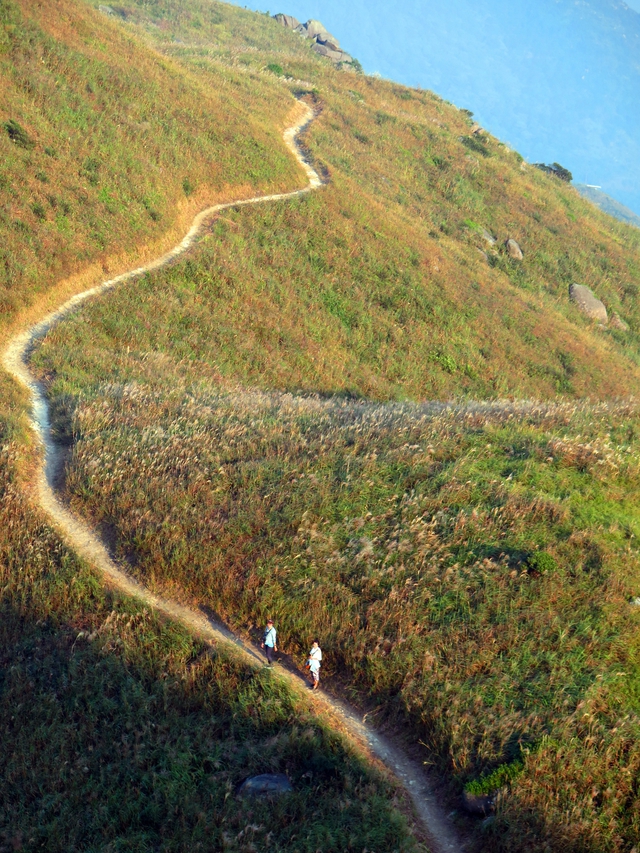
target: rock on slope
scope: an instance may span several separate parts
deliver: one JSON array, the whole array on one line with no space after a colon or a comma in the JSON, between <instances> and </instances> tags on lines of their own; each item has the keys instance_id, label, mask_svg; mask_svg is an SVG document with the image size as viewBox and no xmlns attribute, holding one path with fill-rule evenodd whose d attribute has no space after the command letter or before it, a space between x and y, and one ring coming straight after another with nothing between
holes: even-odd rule
<instances>
[{"instance_id":1,"label":"rock on slope","mask_svg":"<svg viewBox=\"0 0 640 853\"><path fill-rule=\"evenodd\" d=\"M354 65L354 60L350 55L341 49L339 41L318 21L312 19L302 24L293 16L278 13L275 18L281 25L298 33L304 37L313 41L312 48L315 52L330 59L337 65Z\"/></svg>"}]
</instances>

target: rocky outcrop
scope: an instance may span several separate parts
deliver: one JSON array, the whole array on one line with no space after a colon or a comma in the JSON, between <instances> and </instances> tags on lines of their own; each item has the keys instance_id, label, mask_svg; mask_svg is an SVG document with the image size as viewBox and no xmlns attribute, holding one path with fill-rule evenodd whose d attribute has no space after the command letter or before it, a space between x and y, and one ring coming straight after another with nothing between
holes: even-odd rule
<instances>
[{"instance_id":1,"label":"rocky outcrop","mask_svg":"<svg viewBox=\"0 0 640 853\"><path fill-rule=\"evenodd\" d=\"M304 26L306 30L305 37L312 39L320 37L327 37L330 35L324 26L319 21L311 19Z\"/></svg>"},{"instance_id":2,"label":"rocky outcrop","mask_svg":"<svg viewBox=\"0 0 640 853\"><path fill-rule=\"evenodd\" d=\"M319 55L329 58L335 62L348 61L343 58L348 56L348 55L339 50L330 49L328 46L320 43L316 43L312 46L312 50Z\"/></svg>"},{"instance_id":3,"label":"rocky outcrop","mask_svg":"<svg viewBox=\"0 0 640 853\"><path fill-rule=\"evenodd\" d=\"M318 37L317 42L318 43L332 50L336 51L340 51L342 50L338 41L331 35L327 34L325 38Z\"/></svg>"},{"instance_id":4,"label":"rocky outcrop","mask_svg":"<svg viewBox=\"0 0 640 853\"><path fill-rule=\"evenodd\" d=\"M294 30L301 26L300 22L294 17L289 15L281 14L276 14L274 17L276 21L286 28Z\"/></svg>"},{"instance_id":5,"label":"rocky outcrop","mask_svg":"<svg viewBox=\"0 0 640 853\"><path fill-rule=\"evenodd\" d=\"M303 24L299 23L293 16L279 14L274 16L279 23L313 42L312 50L321 56L328 58L336 65L354 65L354 60L350 55L341 49L339 41L330 33L326 29L322 23L312 19Z\"/></svg>"},{"instance_id":6,"label":"rocky outcrop","mask_svg":"<svg viewBox=\"0 0 640 853\"><path fill-rule=\"evenodd\" d=\"M519 244L514 240L510 238L506 240L505 245L506 250L508 254L511 258L515 260L522 261L524 257L522 250Z\"/></svg>"},{"instance_id":7,"label":"rocky outcrop","mask_svg":"<svg viewBox=\"0 0 640 853\"><path fill-rule=\"evenodd\" d=\"M607 310L604 304L598 299L590 288L584 285L573 283L569 289L569 294L570 298L581 312L591 319L599 322L603 324L607 324L608 320Z\"/></svg>"}]
</instances>

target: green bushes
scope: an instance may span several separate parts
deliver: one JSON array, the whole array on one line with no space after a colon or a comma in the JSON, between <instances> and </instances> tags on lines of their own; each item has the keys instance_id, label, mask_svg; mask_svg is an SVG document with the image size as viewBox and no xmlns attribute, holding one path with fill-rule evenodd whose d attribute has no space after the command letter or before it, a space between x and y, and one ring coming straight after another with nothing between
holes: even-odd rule
<instances>
[{"instance_id":1,"label":"green bushes","mask_svg":"<svg viewBox=\"0 0 640 853\"><path fill-rule=\"evenodd\" d=\"M520 759L509 763L505 763L477 779L470 781L464 788L465 792L473 796L482 796L492 794L517 780L524 770L524 764Z\"/></svg>"},{"instance_id":2,"label":"green bushes","mask_svg":"<svg viewBox=\"0 0 640 853\"><path fill-rule=\"evenodd\" d=\"M464 136L459 139L465 147L475 152L480 154L484 157L490 157L491 153L485 143L475 136Z\"/></svg>"},{"instance_id":3,"label":"green bushes","mask_svg":"<svg viewBox=\"0 0 640 853\"><path fill-rule=\"evenodd\" d=\"M547 552L543 551L539 551L528 557L526 564L529 571L534 574L543 574L556 572L558 568L557 562L553 556Z\"/></svg>"},{"instance_id":4,"label":"green bushes","mask_svg":"<svg viewBox=\"0 0 640 853\"><path fill-rule=\"evenodd\" d=\"M32 150L35 146L35 142L28 133L17 121L11 119L2 125L13 143L27 150Z\"/></svg>"}]
</instances>

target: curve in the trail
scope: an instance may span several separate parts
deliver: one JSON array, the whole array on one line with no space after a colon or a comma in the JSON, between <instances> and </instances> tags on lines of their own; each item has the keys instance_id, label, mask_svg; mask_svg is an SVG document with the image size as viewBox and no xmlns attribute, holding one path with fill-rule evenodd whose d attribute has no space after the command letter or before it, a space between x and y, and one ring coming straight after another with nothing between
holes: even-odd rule
<instances>
[{"instance_id":1,"label":"curve in the trail","mask_svg":"<svg viewBox=\"0 0 640 853\"><path fill-rule=\"evenodd\" d=\"M44 449L44 463L38 473L37 492L40 505L48 514L77 553L98 569L115 587L169 617L180 622L204 638L232 645L245 660L254 666L263 664L263 659L252 646L231 633L226 627L182 605L154 594L132 578L113 561L106 547L94 531L67 508L55 493L54 483L62 461L60 449L52 439L48 403L45 390L29 369L29 357L35 344L88 299L105 293L148 272L165 266L188 250L202 233L205 222L223 209L294 198L321 187L323 182L315 170L305 159L298 143L299 135L315 117L312 109L306 105L302 119L283 133L285 142L305 171L309 180L307 187L293 192L262 196L210 207L200 213L182 242L171 251L158 259L76 295L35 325L13 338L3 354L4 368L30 391L32 405L31 424ZM420 764L408 758L401 750L359 718L356 712L333 697L314 693L312 700L316 708L358 742L393 772L408 792L425 828L433 853L455 853L463 848L441 810ZM278 667L279 674L299 693L304 681L295 673Z\"/></svg>"}]
</instances>

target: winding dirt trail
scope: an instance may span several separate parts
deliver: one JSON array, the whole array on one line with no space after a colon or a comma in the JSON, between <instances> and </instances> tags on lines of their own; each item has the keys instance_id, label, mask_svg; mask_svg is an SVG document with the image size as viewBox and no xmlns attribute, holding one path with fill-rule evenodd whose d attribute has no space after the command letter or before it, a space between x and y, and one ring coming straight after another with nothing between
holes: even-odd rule
<instances>
[{"instance_id":1,"label":"winding dirt trail","mask_svg":"<svg viewBox=\"0 0 640 853\"><path fill-rule=\"evenodd\" d=\"M309 185L293 192L262 196L209 207L196 216L189 231L181 243L168 253L146 265L130 271L74 296L36 324L14 337L3 353L2 361L6 370L30 391L32 405L31 424L43 447L44 458L38 474L37 493L39 503L59 529L69 545L88 562L99 570L113 586L168 617L178 621L203 638L233 646L246 663L255 667L264 665L263 658L256 649L233 634L224 626L196 611L154 594L133 579L113 561L106 547L94 531L63 504L53 488L63 460L60 449L52 440L49 408L44 389L29 370L29 358L35 344L86 301L107 292L148 272L165 266L186 252L202 234L204 226L214 215L225 209L294 198L320 188L324 183L311 165L306 162L297 139L314 118L313 110L305 104L305 112L299 121L284 132L284 142L306 172ZM464 848L437 802L421 765L407 757L400 749L362 720L356 711L325 693L311 694L299 674L277 667L277 676L286 680L297 695L305 695L316 711L391 770L411 796L416 811L422 822L433 853L460 853Z\"/></svg>"}]
</instances>

